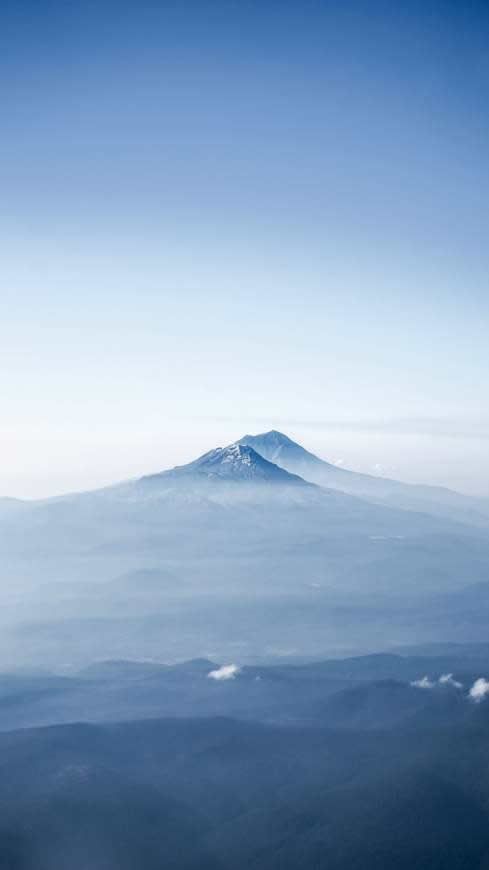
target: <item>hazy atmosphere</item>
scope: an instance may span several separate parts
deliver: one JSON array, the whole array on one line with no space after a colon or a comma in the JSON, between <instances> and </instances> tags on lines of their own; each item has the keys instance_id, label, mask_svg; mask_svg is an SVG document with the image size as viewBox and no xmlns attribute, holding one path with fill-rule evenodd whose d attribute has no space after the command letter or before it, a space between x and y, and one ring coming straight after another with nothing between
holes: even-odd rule
<instances>
[{"instance_id":1,"label":"hazy atmosphere","mask_svg":"<svg viewBox=\"0 0 489 870\"><path fill-rule=\"evenodd\" d=\"M257 2L72 3L54 1L4 3L0 40L2 109L1 214L3 287L0 330L2 408L0 494L31 498L93 487L188 461L204 450L271 427L286 431L327 460L357 470L489 495L487 386L489 130L487 108L489 11L485 3Z\"/></svg>"},{"instance_id":2,"label":"hazy atmosphere","mask_svg":"<svg viewBox=\"0 0 489 870\"><path fill-rule=\"evenodd\" d=\"M448 0L7 0L0 7L0 395L0 870L489 870L489 238L489 4Z\"/></svg>"}]
</instances>

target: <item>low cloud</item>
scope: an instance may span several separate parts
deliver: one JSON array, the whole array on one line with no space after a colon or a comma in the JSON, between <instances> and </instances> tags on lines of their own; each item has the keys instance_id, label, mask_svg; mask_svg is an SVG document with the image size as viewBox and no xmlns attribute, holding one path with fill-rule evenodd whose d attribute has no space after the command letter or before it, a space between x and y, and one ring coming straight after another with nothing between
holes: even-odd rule
<instances>
[{"instance_id":1,"label":"low cloud","mask_svg":"<svg viewBox=\"0 0 489 870\"><path fill-rule=\"evenodd\" d=\"M447 674L441 675L439 679L439 683L443 685L449 685L453 687L459 689L464 688L462 683L454 679L452 673Z\"/></svg>"},{"instance_id":2,"label":"low cloud","mask_svg":"<svg viewBox=\"0 0 489 870\"><path fill-rule=\"evenodd\" d=\"M224 680L234 679L240 671L240 667L234 664L224 665L217 669L210 671L207 676L212 679L219 681Z\"/></svg>"},{"instance_id":3,"label":"low cloud","mask_svg":"<svg viewBox=\"0 0 489 870\"><path fill-rule=\"evenodd\" d=\"M411 682L411 685L417 688L426 689L433 689L436 685L449 686L459 689L463 689L463 684L455 680L452 673L442 674L437 680L432 680L426 675L422 678Z\"/></svg>"},{"instance_id":4,"label":"low cloud","mask_svg":"<svg viewBox=\"0 0 489 870\"><path fill-rule=\"evenodd\" d=\"M431 681L428 677L429 676L425 676L418 680L412 681L411 684L414 687L424 689L431 689L435 687L435 682Z\"/></svg>"},{"instance_id":5,"label":"low cloud","mask_svg":"<svg viewBox=\"0 0 489 870\"><path fill-rule=\"evenodd\" d=\"M478 678L474 683L471 688L469 693L469 697L477 703L483 700L488 693L489 695L489 681L484 678Z\"/></svg>"}]
</instances>

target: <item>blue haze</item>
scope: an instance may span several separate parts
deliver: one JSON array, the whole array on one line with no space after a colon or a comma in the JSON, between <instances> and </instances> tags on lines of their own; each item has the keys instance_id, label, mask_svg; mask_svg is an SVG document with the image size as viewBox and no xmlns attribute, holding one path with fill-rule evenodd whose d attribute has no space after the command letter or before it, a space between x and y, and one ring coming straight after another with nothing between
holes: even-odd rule
<instances>
[{"instance_id":1,"label":"blue haze","mask_svg":"<svg viewBox=\"0 0 489 870\"><path fill-rule=\"evenodd\" d=\"M363 471L389 473L405 480L447 484L474 493L488 494L487 307L489 9L482 3L281 2L71 3L57 1L3 3L0 41L2 125L0 171L3 293L1 310L2 494L36 496L91 486L186 461L211 447L272 426L284 429L324 457Z\"/></svg>"}]
</instances>

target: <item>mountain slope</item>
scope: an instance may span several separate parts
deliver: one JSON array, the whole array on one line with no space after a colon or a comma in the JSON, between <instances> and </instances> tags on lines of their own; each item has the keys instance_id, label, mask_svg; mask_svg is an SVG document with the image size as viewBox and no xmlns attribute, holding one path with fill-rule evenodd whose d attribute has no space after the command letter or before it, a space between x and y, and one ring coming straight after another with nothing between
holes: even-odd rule
<instances>
[{"instance_id":1,"label":"mountain slope","mask_svg":"<svg viewBox=\"0 0 489 870\"><path fill-rule=\"evenodd\" d=\"M185 465L97 490L29 503L25 510L11 514L0 529L0 542L9 546L16 543L17 530L21 549L32 548L39 532L45 549L51 527L63 532L63 549L71 550L71 542L84 548L87 525L92 529L94 546L102 535L105 541L113 528L117 536L125 534L124 547L136 536L156 530L167 539L166 533L179 528L179 539L184 532L195 539L196 524L210 535L206 545L231 522L233 534L237 532L244 544L251 529L273 537L280 529L280 538L286 532L289 546L295 541L348 537L350 551L358 534L363 540L383 540L433 534L465 534L464 526L424 514L409 512L367 500L338 489L318 486L268 460L249 446L235 443L224 448L216 448ZM168 544L180 543L174 533ZM24 535L28 527L34 537Z\"/></svg>"},{"instance_id":2,"label":"mountain slope","mask_svg":"<svg viewBox=\"0 0 489 870\"><path fill-rule=\"evenodd\" d=\"M473 498L442 487L408 484L388 478L381 478L340 468L319 458L283 434L275 430L255 435L246 435L236 443L250 446L268 460L277 464L285 469L321 486L340 490L359 497L411 511L422 511L476 525L489 526L489 505L486 500Z\"/></svg>"},{"instance_id":3,"label":"mountain slope","mask_svg":"<svg viewBox=\"0 0 489 870\"><path fill-rule=\"evenodd\" d=\"M235 443L224 448L216 448L206 453L190 463L172 469L152 477L178 478L182 479L189 475L200 475L210 478L225 479L231 481L254 481L306 486L310 485L295 474L290 473L284 469L273 463L249 446Z\"/></svg>"},{"instance_id":4,"label":"mountain slope","mask_svg":"<svg viewBox=\"0 0 489 870\"><path fill-rule=\"evenodd\" d=\"M341 650L369 650L380 642L388 646L429 640L425 598L484 581L484 564L489 558L489 541L486 531L429 514L403 510L386 503L374 503L342 491L313 485L269 462L248 445L232 445L211 451L188 465L94 491L26 504L2 518L0 525L0 557L3 579L0 591L4 629L0 643L0 655L5 662L53 664L61 648L68 662L86 663L94 657L233 658L238 648L241 659L268 657L283 649L318 656ZM410 602L409 619L399 609L401 600ZM466 624L462 633L453 633L454 640L468 640ZM104 581L132 576L108 587ZM443 639L441 624L433 639ZM60 584L68 584L67 594L60 593ZM419 612L413 605L420 597Z\"/></svg>"},{"instance_id":5,"label":"mountain slope","mask_svg":"<svg viewBox=\"0 0 489 870\"><path fill-rule=\"evenodd\" d=\"M0 783L0 862L3 870L35 870L107 868L122 870L226 870L302 870L307 867L322 870L408 870L462 870L487 868L489 859L487 747L487 711L474 708L471 722L421 730L394 728L389 731L340 731L301 727L287 728L222 718L157 720L109 725L72 725L20 731L0 735L4 774Z\"/></svg>"}]
</instances>

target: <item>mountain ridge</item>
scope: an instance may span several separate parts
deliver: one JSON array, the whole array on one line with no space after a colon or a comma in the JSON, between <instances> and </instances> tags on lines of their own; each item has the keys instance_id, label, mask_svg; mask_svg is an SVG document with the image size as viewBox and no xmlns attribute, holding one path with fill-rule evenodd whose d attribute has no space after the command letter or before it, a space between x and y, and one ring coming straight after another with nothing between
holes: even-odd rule
<instances>
[{"instance_id":1,"label":"mountain ridge","mask_svg":"<svg viewBox=\"0 0 489 870\"><path fill-rule=\"evenodd\" d=\"M228 480L251 481L255 480L309 486L314 485L304 480L300 476L290 472L267 459L249 445L241 445L236 442L225 447L219 447L212 449L191 462L160 473L164 477L185 477L185 475L200 474L212 478L224 478Z\"/></svg>"},{"instance_id":2,"label":"mountain ridge","mask_svg":"<svg viewBox=\"0 0 489 870\"><path fill-rule=\"evenodd\" d=\"M272 430L256 435L245 435L237 441L238 444L250 446L265 458L317 485L341 491L366 500L406 510L427 512L477 525L489 526L489 502L459 493L448 488L406 483L389 478L378 477L339 467L320 458L277 430Z\"/></svg>"}]
</instances>

